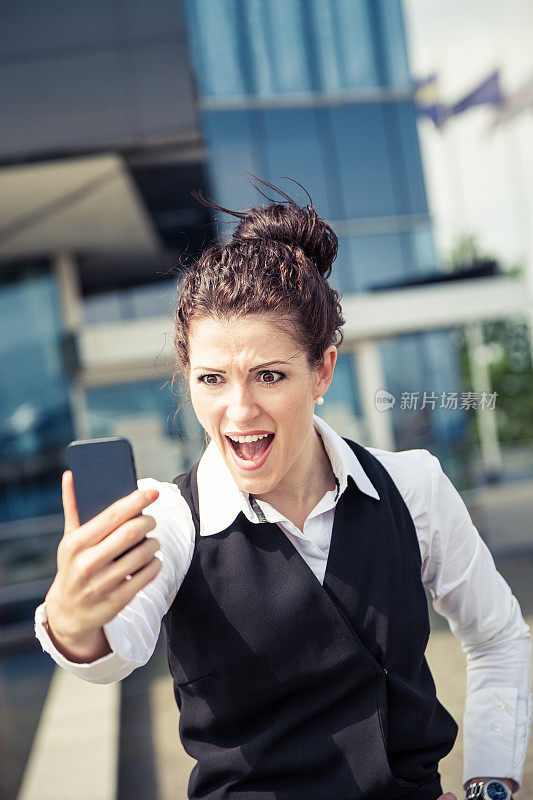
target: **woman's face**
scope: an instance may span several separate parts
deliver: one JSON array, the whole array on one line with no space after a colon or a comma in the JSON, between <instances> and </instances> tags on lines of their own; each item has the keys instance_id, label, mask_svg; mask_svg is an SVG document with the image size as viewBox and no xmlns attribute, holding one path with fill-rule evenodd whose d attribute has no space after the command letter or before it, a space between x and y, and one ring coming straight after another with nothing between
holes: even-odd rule
<instances>
[{"instance_id":1,"label":"woman's face","mask_svg":"<svg viewBox=\"0 0 533 800\"><path fill-rule=\"evenodd\" d=\"M325 354L324 367L316 371L310 370L304 353L291 335L280 330L267 315L255 314L245 317L217 320L206 317L193 319L189 330L190 390L193 407L200 423L218 447L239 489L258 495L271 491L294 466L313 433L312 421L315 397L324 394L331 380L336 354L335 345L330 346ZM255 443L238 444L228 436L248 435L267 435Z\"/></svg>"}]
</instances>

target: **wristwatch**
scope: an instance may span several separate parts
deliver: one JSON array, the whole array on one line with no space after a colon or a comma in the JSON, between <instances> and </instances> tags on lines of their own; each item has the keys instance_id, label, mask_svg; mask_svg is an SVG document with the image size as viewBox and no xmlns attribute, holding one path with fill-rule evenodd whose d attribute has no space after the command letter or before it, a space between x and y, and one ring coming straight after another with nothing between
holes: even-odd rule
<instances>
[{"instance_id":1,"label":"wristwatch","mask_svg":"<svg viewBox=\"0 0 533 800\"><path fill-rule=\"evenodd\" d=\"M498 780L489 780L475 783L469 786L466 791L465 800L472 800L472 798L483 800L512 800L512 794L507 785Z\"/></svg>"}]
</instances>

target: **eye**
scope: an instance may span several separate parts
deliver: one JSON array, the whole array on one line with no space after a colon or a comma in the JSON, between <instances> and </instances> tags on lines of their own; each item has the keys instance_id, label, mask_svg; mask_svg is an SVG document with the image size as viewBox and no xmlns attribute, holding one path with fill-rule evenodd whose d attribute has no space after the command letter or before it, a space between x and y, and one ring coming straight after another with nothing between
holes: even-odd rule
<instances>
[{"instance_id":1,"label":"eye","mask_svg":"<svg viewBox=\"0 0 533 800\"><path fill-rule=\"evenodd\" d=\"M214 378L218 378L222 376L220 376L216 374L204 374L196 377L198 381L208 385L218 385L219 381L205 380L203 379Z\"/></svg>"},{"instance_id":2,"label":"eye","mask_svg":"<svg viewBox=\"0 0 533 800\"><path fill-rule=\"evenodd\" d=\"M285 373L278 371L265 370L260 373L260 375L265 376L270 376L277 375L282 376L277 380L273 380L271 379L260 381L269 384L277 383L285 378Z\"/></svg>"}]
</instances>

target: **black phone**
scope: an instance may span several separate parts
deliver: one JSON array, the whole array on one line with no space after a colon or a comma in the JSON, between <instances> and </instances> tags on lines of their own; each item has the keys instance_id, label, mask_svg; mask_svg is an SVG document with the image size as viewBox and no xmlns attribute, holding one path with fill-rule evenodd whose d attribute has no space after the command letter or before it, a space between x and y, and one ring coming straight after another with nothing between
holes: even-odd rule
<instances>
[{"instance_id":1,"label":"black phone","mask_svg":"<svg viewBox=\"0 0 533 800\"><path fill-rule=\"evenodd\" d=\"M73 478L74 490L80 524L86 523L116 501L138 489L132 445L127 438L119 436L85 440L75 440L66 447ZM139 545L135 545L123 552L127 552Z\"/></svg>"}]
</instances>

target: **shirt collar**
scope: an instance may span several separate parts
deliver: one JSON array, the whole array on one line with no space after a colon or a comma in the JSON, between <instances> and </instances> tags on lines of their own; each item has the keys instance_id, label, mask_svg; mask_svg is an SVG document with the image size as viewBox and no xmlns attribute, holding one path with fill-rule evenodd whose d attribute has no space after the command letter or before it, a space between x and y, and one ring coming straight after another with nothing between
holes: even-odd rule
<instances>
[{"instance_id":1,"label":"shirt collar","mask_svg":"<svg viewBox=\"0 0 533 800\"><path fill-rule=\"evenodd\" d=\"M215 442L211 440L199 462L197 474L200 520L200 535L211 535L223 531L233 522L241 510L251 522L257 523L261 521L251 504L249 493L239 489L232 476ZM321 436L335 475L339 483L339 497L346 488L349 474L360 490L371 497L380 500L379 495L366 474L352 449L324 420L315 414L313 418L314 427Z\"/></svg>"}]
</instances>

